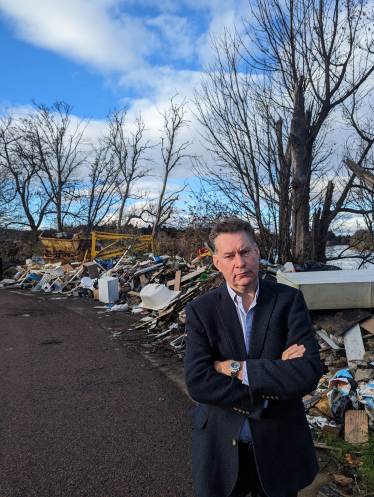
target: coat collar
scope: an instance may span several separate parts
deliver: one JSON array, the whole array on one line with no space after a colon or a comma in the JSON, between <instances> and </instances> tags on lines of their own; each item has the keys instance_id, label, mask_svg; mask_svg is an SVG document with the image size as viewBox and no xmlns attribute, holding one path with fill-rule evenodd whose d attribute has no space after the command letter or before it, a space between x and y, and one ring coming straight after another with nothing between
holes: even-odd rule
<instances>
[{"instance_id":1,"label":"coat collar","mask_svg":"<svg viewBox=\"0 0 374 497\"><path fill-rule=\"evenodd\" d=\"M233 359L242 361L247 359L245 343L243 333L234 303L227 289L226 283L221 288L221 292L217 295L216 305L217 311L230 344L233 351ZM266 283L260 277L259 282L259 293L256 306L254 312L249 351L249 359L255 359L260 357L266 333L267 327L275 302L275 294L271 291Z\"/></svg>"}]
</instances>

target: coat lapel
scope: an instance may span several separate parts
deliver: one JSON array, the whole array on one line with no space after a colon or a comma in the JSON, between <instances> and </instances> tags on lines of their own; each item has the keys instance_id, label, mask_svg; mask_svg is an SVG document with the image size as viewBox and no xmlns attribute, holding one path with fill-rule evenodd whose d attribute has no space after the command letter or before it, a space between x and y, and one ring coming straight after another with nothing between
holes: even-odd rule
<instances>
[{"instance_id":1,"label":"coat lapel","mask_svg":"<svg viewBox=\"0 0 374 497\"><path fill-rule=\"evenodd\" d=\"M260 358L266 334L268 323L273 310L276 298L275 294L270 290L265 282L260 277L259 282L259 293L256 306L255 305L254 311L251 334L249 352L249 359L256 359Z\"/></svg>"},{"instance_id":2,"label":"coat lapel","mask_svg":"<svg viewBox=\"0 0 374 497\"><path fill-rule=\"evenodd\" d=\"M227 289L226 283L223 284L220 294L218 294L216 306L218 314L221 320L228 340L233 351L233 359L241 361L245 360L247 357L244 337L237 313L235 305Z\"/></svg>"}]
</instances>

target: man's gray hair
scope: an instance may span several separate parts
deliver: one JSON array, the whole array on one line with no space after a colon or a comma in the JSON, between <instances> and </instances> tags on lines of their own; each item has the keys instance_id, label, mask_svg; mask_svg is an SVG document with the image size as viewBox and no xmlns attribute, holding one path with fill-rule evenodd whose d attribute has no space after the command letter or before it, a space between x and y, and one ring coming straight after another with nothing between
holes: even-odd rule
<instances>
[{"instance_id":1,"label":"man's gray hair","mask_svg":"<svg viewBox=\"0 0 374 497\"><path fill-rule=\"evenodd\" d=\"M209 236L209 240L215 254L217 254L216 244L216 240L219 235L223 233L235 233L243 231L247 234L252 244L254 244L253 235L252 229L250 223L244 220L235 217L231 217L225 219L222 221L215 224L212 229Z\"/></svg>"}]
</instances>

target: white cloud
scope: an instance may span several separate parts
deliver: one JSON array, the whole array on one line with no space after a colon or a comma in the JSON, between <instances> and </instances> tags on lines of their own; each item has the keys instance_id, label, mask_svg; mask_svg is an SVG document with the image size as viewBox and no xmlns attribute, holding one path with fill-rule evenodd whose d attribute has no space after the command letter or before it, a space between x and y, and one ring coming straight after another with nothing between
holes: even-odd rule
<instances>
[{"instance_id":1,"label":"white cloud","mask_svg":"<svg viewBox=\"0 0 374 497\"><path fill-rule=\"evenodd\" d=\"M0 0L0 9L12 22L17 35L21 39L42 48L50 50L81 63L87 63L102 71L117 70L125 70L138 64L141 59L145 64L145 59L152 51L158 47L158 38L146 26L142 19L119 12L115 9L117 2L109 1L67 0L39 0L31 2L24 0Z\"/></svg>"}]
</instances>

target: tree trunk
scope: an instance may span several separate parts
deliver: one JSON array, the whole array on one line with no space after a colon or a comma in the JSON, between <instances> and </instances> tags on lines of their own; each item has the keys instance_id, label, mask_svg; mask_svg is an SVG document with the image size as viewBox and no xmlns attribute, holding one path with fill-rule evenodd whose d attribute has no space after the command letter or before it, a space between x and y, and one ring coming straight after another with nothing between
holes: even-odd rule
<instances>
[{"instance_id":1,"label":"tree trunk","mask_svg":"<svg viewBox=\"0 0 374 497\"><path fill-rule=\"evenodd\" d=\"M283 147L282 127L283 123L282 118L276 122L276 129L279 169L279 223L277 245L278 261L283 264L291 260L291 249L290 230L291 214L289 194L290 179L291 161L289 147L287 147L286 154L284 154Z\"/></svg>"},{"instance_id":2,"label":"tree trunk","mask_svg":"<svg viewBox=\"0 0 374 497\"><path fill-rule=\"evenodd\" d=\"M61 232L62 230L61 212L61 203L59 202L57 202L56 207L56 228L57 232Z\"/></svg>"},{"instance_id":3,"label":"tree trunk","mask_svg":"<svg viewBox=\"0 0 374 497\"><path fill-rule=\"evenodd\" d=\"M309 201L310 185L309 181L310 173L310 155L308 152L308 129L304 106L303 81L302 75L298 80L294 95L294 112L291 124L290 138L291 152L292 178L292 260L300 264L310 257L311 243L309 228Z\"/></svg>"},{"instance_id":4,"label":"tree trunk","mask_svg":"<svg viewBox=\"0 0 374 497\"><path fill-rule=\"evenodd\" d=\"M312 236L312 247L313 245L312 259L318 262L326 263L326 246L327 236L330 225L330 219L329 215L331 209L334 185L330 180L327 186L323 209L321 214L321 209L314 213L313 217Z\"/></svg>"},{"instance_id":5,"label":"tree trunk","mask_svg":"<svg viewBox=\"0 0 374 497\"><path fill-rule=\"evenodd\" d=\"M131 175L129 180L126 180L126 186L124 194L122 198L120 209L118 214L117 225L117 230L116 228L117 233L121 233L121 229L123 214L125 205L128 199L130 191L130 187L132 179Z\"/></svg>"}]
</instances>

